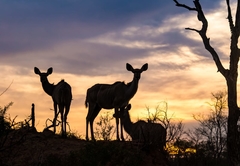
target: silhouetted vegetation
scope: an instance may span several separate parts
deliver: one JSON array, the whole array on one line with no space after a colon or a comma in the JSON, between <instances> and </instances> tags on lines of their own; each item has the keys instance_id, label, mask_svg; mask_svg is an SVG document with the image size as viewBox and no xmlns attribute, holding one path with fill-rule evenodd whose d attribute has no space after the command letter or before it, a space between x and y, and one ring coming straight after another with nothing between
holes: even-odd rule
<instances>
[{"instance_id":1,"label":"silhouetted vegetation","mask_svg":"<svg viewBox=\"0 0 240 166\"><path fill-rule=\"evenodd\" d=\"M226 115L227 109L227 94L221 91L216 93L212 93L213 99L212 97L212 102L209 103L210 107L210 112L206 114L193 115L194 119L198 122L198 126L191 130L185 131L183 137L174 142L175 151L171 154L170 160L173 165L200 165L198 166L207 165L212 166L216 165L225 166L229 165L227 158L227 150L226 146L227 140L227 113Z\"/></svg>"},{"instance_id":2,"label":"silhouetted vegetation","mask_svg":"<svg viewBox=\"0 0 240 166\"><path fill-rule=\"evenodd\" d=\"M96 136L98 140L103 140L108 141L106 140L111 140L111 134L113 133L113 129L114 127L111 122L114 118L109 112L104 113L106 114L101 114L99 119L100 120L96 122L97 127L96 128L94 133Z\"/></svg>"},{"instance_id":3,"label":"silhouetted vegetation","mask_svg":"<svg viewBox=\"0 0 240 166\"><path fill-rule=\"evenodd\" d=\"M169 153L172 150L168 149L168 148L172 147L175 142L179 140L183 136L184 132L184 126L182 120L180 120L173 118L174 114L170 115L168 113L168 103L164 101L162 102L161 102L155 107L155 111L154 112L150 112L150 108L148 106L147 109L148 115L147 120L152 123L158 123L162 124L165 128L167 132L167 136L166 140L167 144L166 149Z\"/></svg>"},{"instance_id":4,"label":"silhouetted vegetation","mask_svg":"<svg viewBox=\"0 0 240 166\"><path fill-rule=\"evenodd\" d=\"M2 152L6 150L6 149L10 149L17 145L20 142L25 138L25 134L21 135L13 131L17 131L21 129L34 130L36 131L36 129L31 127L29 123L31 119L31 116L30 116L26 119L23 121L16 122L17 115L15 118L11 119L10 115L7 115L7 111L13 104L13 102L10 102L10 103L2 108L1 106L0 109L0 152ZM16 139L15 141L11 141L12 139ZM9 141L10 139L10 143ZM13 133L15 134L12 134Z\"/></svg>"},{"instance_id":5,"label":"silhouetted vegetation","mask_svg":"<svg viewBox=\"0 0 240 166\"><path fill-rule=\"evenodd\" d=\"M12 126L11 122L10 117L7 116L7 111L13 103L11 101L10 103L2 108L0 105L0 137L4 136L5 135L10 131Z\"/></svg>"},{"instance_id":6,"label":"silhouetted vegetation","mask_svg":"<svg viewBox=\"0 0 240 166\"><path fill-rule=\"evenodd\" d=\"M135 148L131 147L132 146L128 143L121 143L116 141L110 142L105 142L100 141L96 142L91 142L87 144L86 145L80 153L79 151L79 155L78 157L81 162L81 165L107 165L111 163L111 165L126 165L132 166L130 165L135 165L137 166L142 164L143 162L143 153L142 153Z\"/></svg>"},{"instance_id":7,"label":"silhouetted vegetation","mask_svg":"<svg viewBox=\"0 0 240 166\"><path fill-rule=\"evenodd\" d=\"M50 166L54 165L63 166L68 165L81 166L104 165L140 166L149 165L166 165L163 155L157 151L151 152L151 153L140 150L137 145L129 141L125 142L113 141L97 141L95 142L82 140L78 138L70 138L68 137L64 139L60 135L56 134L49 130L46 130L42 132L38 132L29 128L23 128L11 131L9 134L10 139L7 140L4 146L4 151L0 151L0 164L4 166L21 165L39 165ZM14 142L14 146L8 146L9 144L13 145ZM22 138L21 140L18 138Z\"/></svg>"},{"instance_id":8,"label":"silhouetted vegetation","mask_svg":"<svg viewBox=\"0 0 240 166\"><path fill-rule=\"evenodd\" d=\"M227 101L228 99L228 115L227 120L228 118L227 124L228 122L227 129L227 148L228 158L232 165L240 165L240 136L238 126L238 122L240 118L240 113L238 103L238 94L237 89L238 73L239 53L240 49L238 44L240 33L240 0L237 1L236 4L235 12L232 12L230 1L226 0L226 7L227 13L226 17L229 23L230 35L229 40L230 38L229 63L229 67L225 68L221 60L219 55L212 46L210 42L210 39L207 34L208 26L209 26L207 18L205 16L203 9L199 0L193 1L194 7L179 3L178 0L173 0L178 7L184 8L190 11L195 11L197 18L201 25L201 29L189 28L184 28L186 29L198 33L203 43L205 48L211 55L219 73L225 78L226 82L228 96ZM232 14L232 13L235 13L235 21Z\"/></svg>"},{"instance_id":9,"label":"silhouetted vegetation","mask_svg":"<svg viewBox=\"0 0 240 166\"><path fill-rule=\"evenodd\" d=\"M110 135L113 135L113 126L111 122L113 119L109 113L101 115L100 120L96 122L97 126L96 130L99 141L86 141L82 139L75 133L70 130L67 134L67 138L63 139L60 134L56 134L46 128L43 132L38 132L29 125L30 116L23 121L15 122L17 115L13 120L6 114L8 110L13 103L12 102L0 109L1 116L0 159L0 164L3 165L27 165L82 165L146 165L168 165L172 166L179 165L190 166L194 165L199 166L215 166L227 166L229 163L227 159L226 139L227 125L227 93L221 91L216 93L212 93L212 99L209 103L209 112L205 114L194 114L193 116L199 125L193 129L186 131L184 129L184 124L182 120L176 120L173 115L168 116L168 106L167 102L161 102L152 113L147 107L147 117L148 123L161 123L167 130L167 145L164 153L158 149L144 146L140 143L135 141L125 141L127 142L111 141Z\"/></svg>"}]
</instances>

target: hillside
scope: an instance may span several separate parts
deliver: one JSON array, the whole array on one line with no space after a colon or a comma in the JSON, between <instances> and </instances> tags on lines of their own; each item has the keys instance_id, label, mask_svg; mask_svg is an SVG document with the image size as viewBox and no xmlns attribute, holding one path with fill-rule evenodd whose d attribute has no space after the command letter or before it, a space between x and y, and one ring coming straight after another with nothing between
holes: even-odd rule
<instances>
[{"instance_id":1,"label":"hillside","mask_svg":"<svg viewBox=\"0 0 240 166\"><path fill-rule=\"evenodd\" d=\"M10 132L7 137L1 138L0 143L0 165L5 166L43 166L55 166L53 165L62 166L73 165L81 166L85 166L106 165L111 166L122 165L126 166L157 165L166 165L164 157L159 151L155 150L142 150L138 145L128 141L124 142L112 141L99 141L95 142L82 140L75 138L62 138L58 135L53 134L51 131L38 132L34 129L20 129Z\"/></svg>"}]
</instances>

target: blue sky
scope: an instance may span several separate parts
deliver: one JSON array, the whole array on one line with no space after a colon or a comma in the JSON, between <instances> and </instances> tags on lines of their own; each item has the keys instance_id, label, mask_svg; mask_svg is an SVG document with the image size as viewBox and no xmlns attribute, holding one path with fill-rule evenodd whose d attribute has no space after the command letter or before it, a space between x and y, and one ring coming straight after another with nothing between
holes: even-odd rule
<instances>
[{"instance_id":1,"label":"blue sky","mask_svg":"<svg viewBox=\"0 0 240 166\"><path fill-rule=\"evenodd\" d=\"M186 27L199 28L201 24L197 20L196 13L176 6L173 0L144 0L140 1L134 0L130 1L122 0L83 0L79 1L75 0L48 1L44 0L38 1L14 0L16 1L0 0L0 66L2 82L0 86L0 93L14 80L12 85L8 91L0 97L0 106L13 100L14 104L10 110L12 116L18 115L20 120L27 116L32 102L37 103L39 122L38 128L42 128L45 120L54 114L48 109L52 107L52 99L43 92L38 76L32 71L35 66L44 71L53 66L53 74L49 77L49 81L56 83L63 78L73 87L73 102L71 111L68 119L73 128L84 134L87 110L84 105L86 89L96 83L112 83L116 81L130 82L133 76L125 68L126 63L130 63L135 67L139 68L145 63L149 63L149 69L142 74L138 91L132 100L133 105L132 116L136 118L142 117L146 106L153 108L161 101L167 101L170 113L174 113L177 118L190 120L194 112L208 111L209 109L205 102L209 101L211 97L211 92L225 90L225 81L218 71L210 55L205 49L199 36L194 32L185 30ZM215 0L216 1L200 0L204 11L209 22L209 29L208 34L211 39L211 43L222 59L223 64L228 68L229 43L230 35L228 25L225 1ZM194 7L193 0L180 0L179 2ZM236 1L231 1L233 10Z\"/></svg>"}]
</instances>

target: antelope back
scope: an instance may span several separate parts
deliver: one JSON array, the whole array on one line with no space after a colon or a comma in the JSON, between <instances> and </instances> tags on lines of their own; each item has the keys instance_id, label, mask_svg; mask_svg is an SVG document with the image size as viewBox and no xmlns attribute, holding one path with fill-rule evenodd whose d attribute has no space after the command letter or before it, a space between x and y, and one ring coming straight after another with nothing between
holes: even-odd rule
<instances>
[{"instance_id":1,"label":"antelope back","mask_svg":"<svg viewBox=\"0 0 240 166\"><path fill-rule=\"evenodd\" d=\"M63 105L70 103L72 99L72 97L71 86L63 80L61 81L55 86L52 96L53 100L59 104L65 104Z\"/></svg>"}]
</instances>

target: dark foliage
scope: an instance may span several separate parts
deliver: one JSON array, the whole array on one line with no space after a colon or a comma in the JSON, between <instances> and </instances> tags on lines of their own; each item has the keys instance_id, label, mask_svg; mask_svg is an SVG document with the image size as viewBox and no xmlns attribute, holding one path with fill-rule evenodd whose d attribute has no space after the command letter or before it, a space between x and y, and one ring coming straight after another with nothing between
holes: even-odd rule
<instances>
[{"instance_id":1,"label":"dark foliage","mask_svg":"<svg viewBox=\"0 0 240 166\"><path fill-rule=\"evenodd\" d=\"M166 165L166 161L164 155L157 151L149 151L147 152L141 149L131 141L124 142L114 141L99 141L93 142L69 137L64 139L59 135L54 134L51 130L46 130L43 132L38 132L32 128L25 127L20 129L11 131L9 134L9 138L4 145L4 151L0 151L0 164L7 166L14 165L18 166L25 165L40 165L49 166L56 165L60 166L71 165L75 166L110 165L130 166L153 165Z\"/></svg>"}]
</instances>

